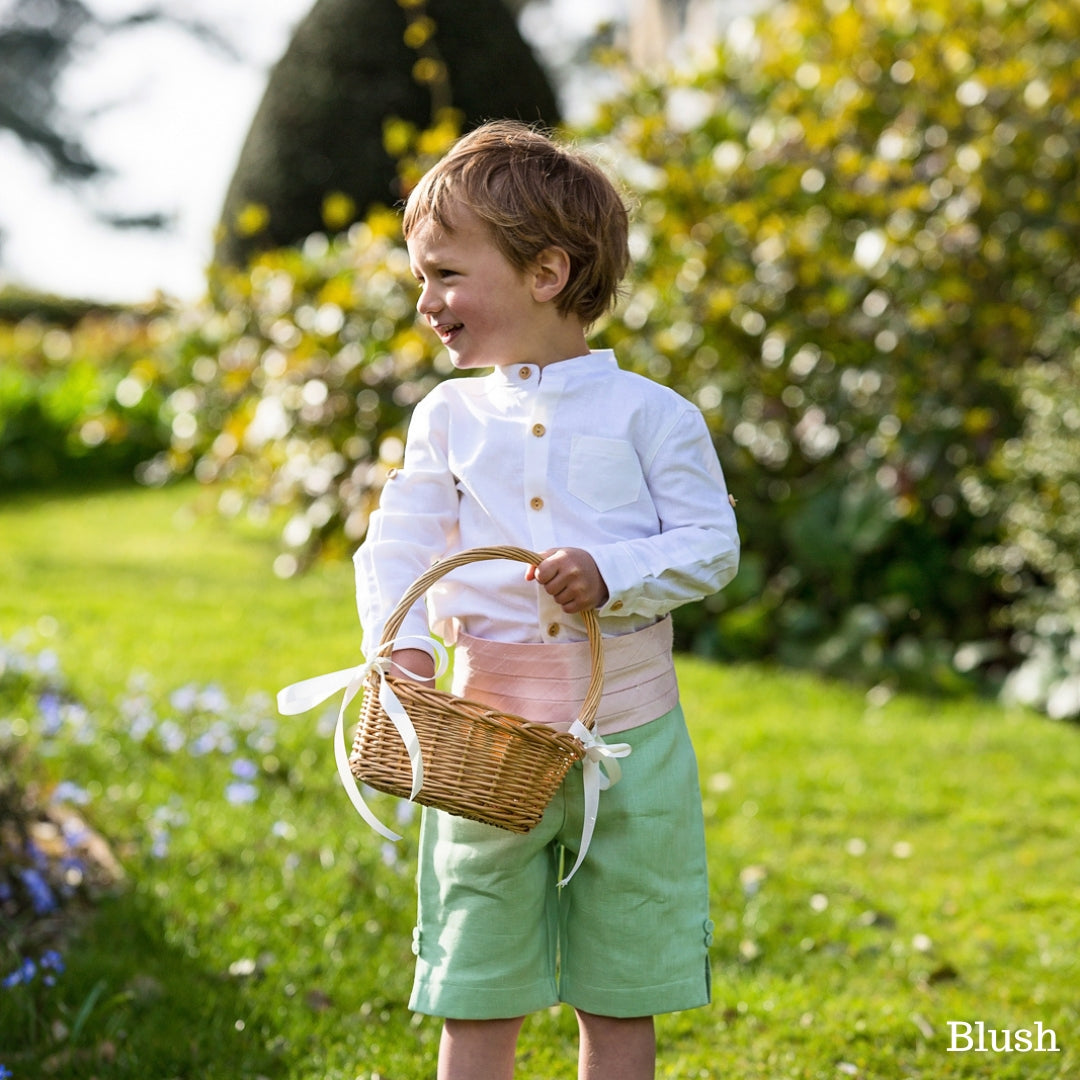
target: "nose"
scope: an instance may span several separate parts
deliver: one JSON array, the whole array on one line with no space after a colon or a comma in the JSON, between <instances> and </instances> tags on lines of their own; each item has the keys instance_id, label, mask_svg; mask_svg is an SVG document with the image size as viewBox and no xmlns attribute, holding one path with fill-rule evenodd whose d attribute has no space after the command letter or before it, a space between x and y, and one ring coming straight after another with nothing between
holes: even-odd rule
<instances>
[{"instance_id":1,"label":"nose","mask_svg":"<svg viewBox=\"0 0 1080 1080\"><path fill-rule=\"evenodd\" d=\"M422 286L417 300L416 307L419 314L427 315L439 309L440 303L431 282L425 282Z\"/></svg>"}]
</instances>

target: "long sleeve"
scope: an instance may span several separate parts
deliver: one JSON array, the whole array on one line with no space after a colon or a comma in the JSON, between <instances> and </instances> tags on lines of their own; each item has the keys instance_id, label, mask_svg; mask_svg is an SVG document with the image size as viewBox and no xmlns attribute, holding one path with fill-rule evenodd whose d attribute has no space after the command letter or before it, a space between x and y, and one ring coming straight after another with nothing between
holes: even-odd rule
<instances>
[{"instance_id":1,"label":"long sleeve","mask_svg":"<svg viewBox=\"0 0 1080 1080\"><path fill-rule=\"evenodd\" d=\"M716 592L735 576L739 565L740 542L726 484L703 418L698 410L689 407L675 418L650 461L643 463L645 480L661 526L657 534L609 543L591 550L609 590L609 600L600 613L659 617L685 603L695 601Z\"/></svg>"},{"instance_id":2,"label":"long sleeve","mask_svg":"<svg viewBox=\"0 0 1080 1080\"><path fill-rule=\"evenodd\" d=\"M390 477L383 490L379 508L371 517L366 538L354 556L357 607L362 627L365 656L371 657L378 646L386 620L408 588L438 558L446 552L456 531L458 500L454 479L447 464L445 404L441 405L436 394L418 404L409 427L403 467ZM406 617L398 636L429 634L425 603L418 600ZM421 647L417 642L407 642L407 647Z\"/></svg>"}]
</instances>

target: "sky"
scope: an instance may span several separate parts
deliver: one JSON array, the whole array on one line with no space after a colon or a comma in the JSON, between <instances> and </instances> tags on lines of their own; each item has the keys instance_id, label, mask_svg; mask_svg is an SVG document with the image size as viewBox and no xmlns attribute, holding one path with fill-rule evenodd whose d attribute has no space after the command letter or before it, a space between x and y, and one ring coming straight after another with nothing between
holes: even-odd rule
<instances>
[{"instance_id":1,"label":"sky","mask_svg":"<svg viewBox=\"0 0 1080 1080\"><path fill-rule=\"evenodd\" d=\"M242 143L263 92L270 67L284 51L295 23L310 9L311 0L119 0L86 0L88 8L103 17L113 18L152 7L210 24L237 47L241 60L214 51L172 26L149 26L101 38L72 65L60 87L61 98L89 150L113 169L103 182L58 186L45 164L7 131L0 131L0 286L16 284L58 294L102 301L141 303L160 293L181 301L199 298L204 290L204 269L211 256L213 231ZM625 0L546 0L527 15L523 28L539 51L559 48L625 7ZM136 215L163 212L174 220L170 231L116 230L95 221L95 213ZM11 1L0 0L0 15Z\"/></svg>"}]
</instances>

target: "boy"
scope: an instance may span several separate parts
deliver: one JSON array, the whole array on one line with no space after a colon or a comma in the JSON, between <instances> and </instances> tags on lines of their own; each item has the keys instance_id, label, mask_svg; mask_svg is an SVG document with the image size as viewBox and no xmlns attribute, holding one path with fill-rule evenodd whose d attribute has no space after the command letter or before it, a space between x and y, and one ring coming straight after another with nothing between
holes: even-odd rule
<instances>
[{"instance_id":1,"label":"boy","mask_svg":"<svg viewBox=\"0 0 1080 1080\"><path fill-rule=\"evenodd\" d=\"M518 1033L526 1014L564 1001L575 1008L580 1030L579 1077L652 1078L656 1069L653 1014L701 1006L709 1001L708 945L711 941L702 816L696 763L677 697L668 612L720 589L737 572L739 540L721 469L699 410L666 388L618 368L611 352L589 352L586 331L612 304L628 262L626 209L611 182L587 159L521 124L494 121L464 136L410 194L403 229L420 291L417 308L461 370L493 368L484 378L448 379L418 404L410 425L403 468L388 481L356 560L358 605L368 653L375 652L386 617L413 581L440 556L476 546L517 545L543 554L535 568L501 560L472 563L443 578L429 594L430 624L422 601L407 616L400 635L436 633L456 646L453 692L533 720L570 726L579 703L580 673L589 669L581 611L596 607L605 640L605 690L596 730L631 744L621 781L603 794L591 848L570 885L558 888L560 858L575 856L582 821L580 765L573 769L536 829L522 836L425 808L422 825L412 1010L445 1018L437 1071L440 1080L511 1078ZM430 680L434 663L426 650L401 648L392 659L415 678Z\"/></svg>"}]
</instances>

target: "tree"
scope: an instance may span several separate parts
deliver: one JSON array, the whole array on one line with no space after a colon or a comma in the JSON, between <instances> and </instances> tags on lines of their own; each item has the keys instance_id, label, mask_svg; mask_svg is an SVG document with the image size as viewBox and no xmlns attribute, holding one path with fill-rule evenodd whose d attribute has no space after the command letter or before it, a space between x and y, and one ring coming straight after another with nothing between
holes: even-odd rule
<instances>
[{"instance_id":1,"label":"tree","mask_svg":"<svg viewBox=\"0 0 1080 1080\"><path fill-rule=\"evenodd\" d=\"M253 251L290 245L328 226L339 228L375 205L393 205L401 198L396 162L384 144L384 126L393 119L422 130L454 108L466 129L488 118L511 117L553 125L560 119L554 92L502 0L329 0L319 0L296 31L286 51L274 69L244 145L224 202L217 260L227 264L241 264ZM327 217L323 208L328 197L337 198L336 210Z\"/></svg>"}]
</instances>

